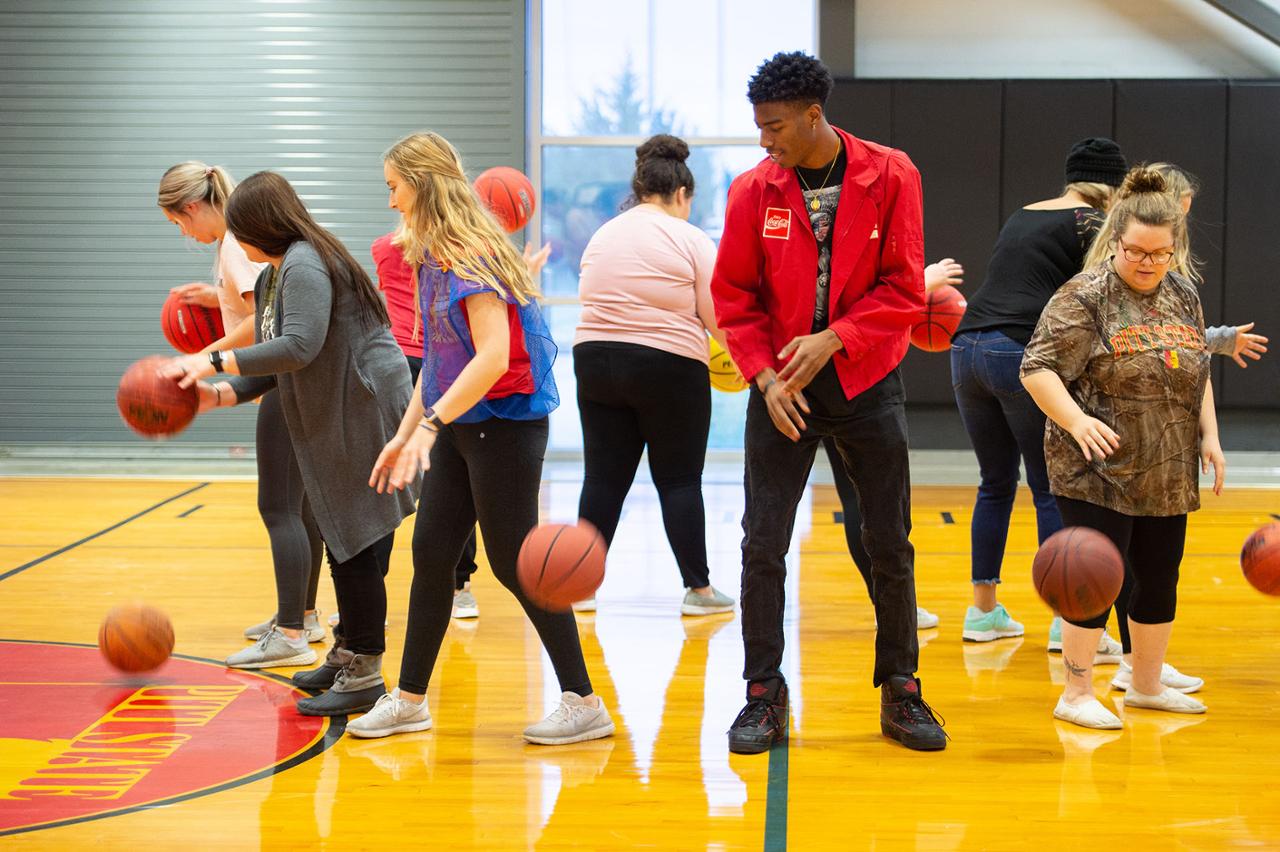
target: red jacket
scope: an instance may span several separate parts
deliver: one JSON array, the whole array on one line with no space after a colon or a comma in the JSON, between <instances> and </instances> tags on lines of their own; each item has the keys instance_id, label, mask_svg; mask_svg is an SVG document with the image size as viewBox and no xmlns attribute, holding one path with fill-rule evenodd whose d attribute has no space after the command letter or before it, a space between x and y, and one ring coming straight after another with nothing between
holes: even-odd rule
<instances>
[{"instance_id":1,"label":"red jacket","mask_svg":"<svg viewBox=\"0 0 1280 852\"><path fill-rule=\"evenodd\" d=\"M905 153L859 139L837 128L848 159L833 234L832 272L829 293L829 328L839 336L844 346L832 358L845 393L850 399L878 382L900 363L909 345L909 331L925 306L921 176ZM725 223L711 286L718 324L726 333L729 352L745 377L752 378L765 369L783 367L776 355L795 337L810 334L815 306L818 249L796 173L767 159L735 179L729 189Z\"/></svg>"}]
</instances>

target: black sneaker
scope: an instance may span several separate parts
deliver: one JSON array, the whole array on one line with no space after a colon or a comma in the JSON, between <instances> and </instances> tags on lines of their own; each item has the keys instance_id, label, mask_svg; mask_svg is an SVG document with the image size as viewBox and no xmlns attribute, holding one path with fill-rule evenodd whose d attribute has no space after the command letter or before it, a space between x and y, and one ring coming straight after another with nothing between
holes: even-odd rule
<instances>
[{"instance_id":1,"label":"black sneaker","mask_svg":"<svg viewBox=\"0 0 1280 852\"><path fill-rule=\"evenodd\" d=\"M781 683L772 688L766 683L751 683L748 688L748 700L728 732L730 753L753 754L768 751L771 746L786 737L788 725L787 689L785 683Z\"/></svg>"},{"instance_id":2,"label":"black sneaker","mask_svg":"<svg viewBox=\"0 0 1280 852\"><path fill-rule=\"evenodd\" d=\"M883 734L913 750L944 750L948 738L932 709L922 698L920 682L917 678L907 675L894 675L882 684L881 727Z\"/></svg>"}]
</instances>

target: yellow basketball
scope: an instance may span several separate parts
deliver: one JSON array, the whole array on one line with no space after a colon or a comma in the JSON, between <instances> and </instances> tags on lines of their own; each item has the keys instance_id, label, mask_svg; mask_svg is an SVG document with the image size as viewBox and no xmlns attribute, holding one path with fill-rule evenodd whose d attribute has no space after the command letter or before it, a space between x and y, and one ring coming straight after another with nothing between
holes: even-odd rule
<instances>
[{"instance_id":1,"label":"yellow basketball","mask_svg":"<svg viewBox=\"0 0 1280 852\"><path fill-rule=\"evenodd\" d=\"M741 375L729 354L713 339L709 339L709 361L708 366L710 381L713 388L728 393L739 392L747 389L748 385Z\"/></svg>"}]
</instances>

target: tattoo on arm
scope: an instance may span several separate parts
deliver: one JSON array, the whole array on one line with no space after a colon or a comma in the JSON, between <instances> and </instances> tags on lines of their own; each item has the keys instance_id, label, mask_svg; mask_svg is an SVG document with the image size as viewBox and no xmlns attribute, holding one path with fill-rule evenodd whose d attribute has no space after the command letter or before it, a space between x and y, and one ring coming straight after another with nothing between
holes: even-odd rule
<instances>
[{"instance_id":1,"label":"tattoo on arm","mask_svg":"<svg viewBox=\"0 0 1280 852\"><path fill-rule=\"evenodd\" d=\"M1064 666L1069 676L1074 676L1079 677L1085 675L1086 671L1085 667L1076 664L1064 655L1063 660Z\"/></svg>"}]
</instances>

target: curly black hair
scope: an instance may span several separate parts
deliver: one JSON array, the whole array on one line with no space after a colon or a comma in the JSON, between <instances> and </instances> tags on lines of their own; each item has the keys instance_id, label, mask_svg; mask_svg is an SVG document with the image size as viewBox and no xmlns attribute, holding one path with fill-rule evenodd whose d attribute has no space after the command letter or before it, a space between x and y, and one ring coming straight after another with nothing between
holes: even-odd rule
<instances>
[{"instance_id":1,"label":"curly black hair","mask_svg":"<svg viewBox=\"0 0 1280 852\"><path fill-rule=\"evenodd\" d=\"M802 102L806 105L815 103L824 105L833 87L834 81L828 68L819 59L798 51L790 53L778 53L760 65L748 84L747 97L752 104L786 101Z\"/></svg>"}]
</instances>

